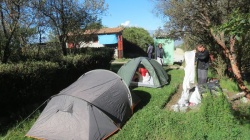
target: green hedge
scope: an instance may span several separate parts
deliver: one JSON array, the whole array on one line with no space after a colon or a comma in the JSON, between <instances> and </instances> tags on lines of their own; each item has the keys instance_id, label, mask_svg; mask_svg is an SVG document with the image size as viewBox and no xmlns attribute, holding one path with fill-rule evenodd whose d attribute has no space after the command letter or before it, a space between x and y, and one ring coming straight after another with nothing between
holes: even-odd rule
<instances>
[{"instance_id":1,"label":"green hedge","mask_svg":"<svg viewBox=\"0 0 250 140\"><path fill-rule=\"evenodd\" d=\"M10 64L0 64L0 98L1 100L0 105L2 108L0 117L5 116L16 114L19 114L20 108L24 108L30 105L38 104L44 101L61 90L65 88L75 81L80 76L88 71L95 69L110 69L111 61L113 58L114 50L106 48L102 48L98 49L94 48L95 49L82 49L77 53L66 56L61 56L57 58L58 54L45 54L45 53L41 56L32 57L26 54L26 58L21 60L18 64L17 61ZM49 56L47 58L44 56Z\"/></svg>"}]
</instances>

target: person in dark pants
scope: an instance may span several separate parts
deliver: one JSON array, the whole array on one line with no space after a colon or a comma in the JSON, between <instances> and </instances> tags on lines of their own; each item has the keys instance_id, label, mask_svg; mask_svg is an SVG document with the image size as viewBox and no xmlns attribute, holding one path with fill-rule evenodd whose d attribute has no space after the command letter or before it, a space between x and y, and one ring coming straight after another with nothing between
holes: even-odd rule
<instances>
[{"instance_id":1,"label":"person in dark pants","mask_svg":"<svg viewBox=\"0 0 250 140\"><path fill-rule=\"evenodd\" d=\"M150 58L151 60L153 51L153 46L149 44L147 52L149 60Z\"/></svg>"},{"instance_id":2,"label":"person in dark pants","mask_svg":"<svg viewBox=\"0 0 250 140\"><path fill-rule=\"evenodd\" d=\"M163 65L163 56L165 56L164 53L164 49L162 48L162 44L160 43L159 42L158 47L156 50L157 62L159 62L160 65Z\"/></svg>"},{"instance_id":3,"label":"person in dark pants","mask_svg":"<svg viewBox=\"0 0 250 140\"><path fill-rule=\"evenodd\" d=\"M209 65L209 51L204 47L206 46L199 44L201 45L197 45L196 50L197 48L196 54L197 66L198 84L203 84L207 82L207 78Z\"/></svg>"}]
</instances>

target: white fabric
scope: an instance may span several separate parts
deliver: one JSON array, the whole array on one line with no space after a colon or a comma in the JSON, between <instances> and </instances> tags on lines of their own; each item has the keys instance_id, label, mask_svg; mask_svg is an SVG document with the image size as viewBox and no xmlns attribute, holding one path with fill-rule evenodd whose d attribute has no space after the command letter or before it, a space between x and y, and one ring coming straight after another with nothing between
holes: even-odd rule
<instances>
[{"instance_id":1,"label":"white fabric","mask_svg":"<svg viewBox=\"0 0 250 140\"><path fill-rule=\"evenodd\" d=\"M150 78L150 76L148 72L147 72L145 76L142 76L142 82L149 82Z\"/></svg>"},{"instance_id":2,"label":"white fabric","mask_svg":"<svg viewBox=\"0 0 250 140\"><path fill-rule=\"evenodd\" d=\"M188 105L189 96L190 84L193 84L194 83L195 73L195 51L187 51L187 53L186 51L184 55L185 61L185 66L184 71L185 69L185 74L183 82L183 90L180 100L179 98L178 104L183 105Z\"/></svg>"},{"instance_id":3,"label":"white fabric","mask_svg":"<svg viewBox=\"0 0 250 140\"><path fill-rule=\"evenodd\" d=\"M193 105L197 105L197 104L201 103L201 95L199 93L198 88L196 85L195 90L190 97L189 102L193 104Z\"/></svg>"},{"instance_id":4,"label":"white fabric","mask_svg":"<svg viewBox=\"0 0 250 140\"><path fill-rule=\"evenodd\" d=\"M131 85L136 86L145 86L152 87L150 85L154 86L152 85L154 85L153 80L153 78L149 75L148 71L145 76L142 76L139 72L135 72L137 73L139 77L139 81L137 82L133 82L132 80Z\"/></svg>"},{"instance_id":5,"label":"white fabric","mask_svg":"<svg viewBox=\"0 0 250 140\"><path fill-rule=\"evenodd\" d=\"M163 65L163 58L157 57L157 62L161 65Z\"/></svg>"},{"instance_id":6,"label":"white fabric","mask_svg":"<svg viewBox=\"0 0 250 140\"><path fill-rule=\"evenodd\" d=\"M142 76L138 71L139 79L140 84L141 83L148 84L152 84L153 86L153 80L149 74L148 71L145 76Z\"/></svg>"}]
</instances>

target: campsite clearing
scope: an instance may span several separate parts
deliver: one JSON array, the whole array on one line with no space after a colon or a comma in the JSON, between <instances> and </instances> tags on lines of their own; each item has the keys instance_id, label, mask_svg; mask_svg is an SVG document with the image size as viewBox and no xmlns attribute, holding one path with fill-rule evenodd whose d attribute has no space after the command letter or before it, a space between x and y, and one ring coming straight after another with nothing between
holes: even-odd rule
<instances>
[{"instance_id":1,"label":"campsite clearing","mask_svg":"<svg viewBox=\"0 0 250 140\"><path fill-rule=\"evenodd\" d=\"M170 79L170 83L162 88L152 88L140 87L133 89L131 94L135 94L141 98L141 102L135 108L133 116L126 123L121 130L110 138L111 140L138 139L167 139L171 140L182 139L250 139L249 133L250 129L250 123L249 115L250 117L249 107L243 108L237 112L231 109L231 106L225 97L217 98L208 97L202 104L198 112L192 112L182 113L170 111L164 108L172 96L176 93L179 86L182 82L184 74L184 70L166 69ZM24 137L24 136L31 127L39 115L35 114L30 120L25 121L22 125L15 129L9 129L9 135L5 139L29 139ZM227 82L221 87L225 88L226 84L231 85ZM0 139L2 139L6 136L1 134ZM226 89L229 89L231 86Z\"/></svg>"},{"instance_id":2,"label":"campsite clearing","mask_svg":"<svg viewBox=\"0 0 250 140\"><path fill-rule=\"evenodd\" d=\"M249 118L245 116L250 116L249 111L242 112L233 110L230 104L225 96L220 96L216 98L212 96L207 96L203 101L198 111L190 111L186 113L175 112L167 110L165 107L168 103L175 103L178 98L178 94L174 94L178 92L180 97L181 92L178 88L182 81L184 75L183 70L175 70L167 69L168 73L171 79L170 84L160 89L156 89L141 87L134 89L133 93L139 96L142 100L134 115L131 118L125 125L120 132L110 138L117 140L122 139L167 139L171 140L180 139L249 139L250 137L248 134L249 130Z\"/></svg>"}]
</instances>

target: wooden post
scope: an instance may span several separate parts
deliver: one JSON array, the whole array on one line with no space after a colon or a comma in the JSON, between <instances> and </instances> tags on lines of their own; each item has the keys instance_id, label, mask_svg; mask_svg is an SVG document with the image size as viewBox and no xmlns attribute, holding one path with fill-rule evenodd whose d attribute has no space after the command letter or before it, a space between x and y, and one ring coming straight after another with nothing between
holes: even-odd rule
<instances>
[{"instance_id":1,"label":"wooden post","mask_svg":"<svg viewBox=\"0 0 250 140\"><path fill-rule=\"evenodd\" d=\"M123 58L123 43L122 36L120 33L118 36L118 56L119 60L121 58Z\"/></svg>"},{"instance_id":2,"label":"wooden post","mask_svg":"<svg viewBox=\"0 0 250 140\"><path fill-rule=\"evenodd\" d=\"M123 58L123 41L122 34L120 34L120 40L121 52L121 58Z\"/></svg>"}]
</instances>

